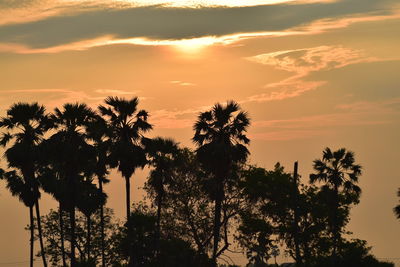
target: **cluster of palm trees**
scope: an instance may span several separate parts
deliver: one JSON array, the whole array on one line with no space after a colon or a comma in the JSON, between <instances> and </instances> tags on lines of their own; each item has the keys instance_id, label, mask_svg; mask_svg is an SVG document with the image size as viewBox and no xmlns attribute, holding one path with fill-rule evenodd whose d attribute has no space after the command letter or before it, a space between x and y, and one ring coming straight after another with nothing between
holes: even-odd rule
<instances>
[{"instance_id":1,"label":"cluster of palm trees","mask_svg":"<svg viewBox=\"0 0 400 267\"><path fill-rule=\"evenodd\" d=\"M158 137L149 138L144 135L153 129L148 120L148 111L138 109L138 98L127 99L109 96L95 111L83 103L68 103L50 113L37 103L15 103L0 120L0 128L4 129L0 137L0 144L6 148L4 155L8 164L8 170L0 170L0 178L5 180L11 193L19 198L29 210L30 250L30 266L33 266L35 228L39 241L43 265L47 267L46 251L43 241L39 202L42 191L50 194L59 204L59 218L62 259L63 266L78 266L82 259L78 260L76 256L76 210L80 211L86 218L86 244L84 261L93 265L96 260L91 258L92 216L99 211L100 217L101 251L101 266L106 266L105 251L104 207L107 197L103 190L103 184L110 182L107 178L110 170L116 168L125 180L126 198L126 232L128 240L133 240L130 182L135 170L149 165L150 171L146 185L150 190L156 208L155 249L159 254L162 238L162 214L174 200L168 199L175 194L186 194L178 188L172 193L170 186L180 180L176 176L185 176L200 170L205 173L207 186L197 191L193 190L192 194L208 194L201 200L212 207L212 226L209 230L209 236L203 240L194 232L194 241L199 253L211 258L211 266L216 267L218 258L228 249L228 220L234 216L241 217L243 211L260 207L251 205L255 199L261 199L270 205L277 204L279 215L293 217L290 227L289 242L294 244L294 258L299 266L304 266L306 254L300 247L302 220L307 220L307 210L314 207L300 207L301 198L307 197L307 192L301 193L296 165L293 177L289 174L289 184L279 192L273 191L273 174L282 173L283 168L265 175L265 169L257 168L247 176L243 174L249 154L248 146L250 142L246 135L250 122L249 116L234 101L214 105L210 110L200 113L194 125L194 136L192 140L196 146L195 154L182 148L172 139ZM361 166L355 163L354 154L344 149L333 151L326 147L321 159L315 160L313 166L315 173L310 175L310 184L322 183L321 191L329 192L329 235L332 240L332 267L337 265L338 251L345 220L341 214L342 196L354 197L348 203L358 202L361 189L356 185L361 174ZM140 266L135 260L135 252L132 244L129 253L129 266ZM264 222L272 219L269 208L257 210L265 215ZM233 194L238 201L237 205L226 205ZM69 220L66 228L63 214L68 214ZM285 180L284 174L277 183L282 185ZM235 210L227 216L227 208ZM63 243L69 241L68 251ZM260 191L264 186L269 189ZM310 194L315 194L311 187ZM399 213L399 207L394 211Z\"/></svg>"},{"instance_id":2,"label":"cluster of palm trees","mask_svg":"<svg viewBox=\"0 0 400 267\"><path fill-rule=\"evenodd\" d=\"M95 111L83 103L65 104L60 108L56 108L53 113L46 113L44 106L34 103L17 103L8 108L6 116L0 119L0 127L5 129L0 138L0 144L6 148L5 155L8 165L8 171L1 170L0 175L7 183L7 188L29 208L31 237L30 244L30 266L33 266L34 231L37 226L43 264L46 267L47 263L41 230L39 202L42 190L50 194L59 202L62 252L63 265L67 266L67 255L72 266L78 266L75 251L75 213L77 208L87 217L87 242L86 247L87 259L90 263L91 238L90 223L92 213L100 210L102 238L102 266L105 266L104 253L104 226L103 209L107 197L103 190L103 184L108 182L107 176L110 168L116 168L125 180L126 188L126 217L129 222L131 212L130 181L136 169L148 165L153 167L148 182L157 194L157 235L160 236L161 212L163 201L164 184L170 176L168 172L179 144L170 139L159 138L149 139L143 135L153 128L148 121L148 111L138 109L138 98L127 99L116 97L108 97ZM195 133L193 140L197 147L197 158L215 178L215 192L212 197L215 203L212 258L215 266L219 253L218 248L220 240L221 216L221 204L224 199L224 181L230 177L237 164L245 162L249 153L247 147L249 140L245 134L250 122L246 113L242 111L237 103L232 101L224 105L217 104L209 111L201 113L194 127ZM66 255L64 246L63 219L62 212L68 212L70 221L70 252ZM132 254L129 263L133 266L134 259ZM34 207L36 211L36 227L33 211Z\"/></svg>"}]
</instances>

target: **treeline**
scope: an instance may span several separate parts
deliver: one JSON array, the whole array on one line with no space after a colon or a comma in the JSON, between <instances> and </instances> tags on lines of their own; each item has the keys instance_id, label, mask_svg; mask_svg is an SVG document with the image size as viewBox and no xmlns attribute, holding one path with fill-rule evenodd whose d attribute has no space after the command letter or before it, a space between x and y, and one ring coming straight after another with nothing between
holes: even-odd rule
<instances>
[{"instance_id":1,"label":"treeline","mask_svg":"<svg viewBox=\"0 0 400 267\"><path fill-rule=\"evenodd\" d=\"M0 175L13 195L18 197L29 209L30 253L30 266L33 266L35 238L39 240L40 256L44 266L173 266L214 267L225 262L229 265L228 251L242 249L249 261L248 266L271 266L266 263L280 254L291 256L298 266L394 266L393 264L380 262L369 253L370 249L363 240L346 238L350 234L346 229L350 216L350 208L359 203L361 190L357 185L362 169L355 161L353 153L344 149L333 151L327 147L323 152L322 158L313 162L314 171L307 184L301 184L296 162L293 173L288 172L278 163L272 171L248 163L250 141L246 135L250 120L247 113L241 110L238 104L232 101L225 105L217 104L208 111L200 113L194 125L193 140L196 150L181 147L175 140L161 137L149 138L145 136L153 127L148 120L148 111L138 109L138 98L126 99L110 96L95 111L82 103L66 104L50 113L37 103L17 103L12 105L0 122L1 132L0 145L7 147L4 153L9 169L0 171ZM114 218L111 210L105 207L107 195L102 188L108 181L109 171L115 167L125 180L126 198L126 220L122 223ZM149 200L131 205L130 181L136 169L146 167L151 168L144 188ZM43 192L50 194L58 203L58 209L44 216L40 214L39 200Z\"/></svg>"}]
</instances>

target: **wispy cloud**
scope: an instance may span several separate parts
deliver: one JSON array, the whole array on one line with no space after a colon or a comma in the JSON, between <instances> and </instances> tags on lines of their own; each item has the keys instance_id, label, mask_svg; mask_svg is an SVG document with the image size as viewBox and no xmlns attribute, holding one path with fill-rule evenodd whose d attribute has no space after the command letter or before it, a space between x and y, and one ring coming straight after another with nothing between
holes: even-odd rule
<instances>
[{"instance_id":1,"label":"wispy cloud","mask_svg":"<svg viewBox=\"0 0 400 267\"><path fill-rule=\"evenodd\" d=\"M122 44L145 45L176 45L192 42L196 42L206 45L220 44L225 45L245 39L263 36L277 36L299 34L313 34L334 28L347 26L352 23L386 19L399 17L398 0L388 0L296 1L258 1L265 5L250 6L242 6L238 1L238 6L223 6L221 1L205 1L208 5L203 5L199 8L187 7L183 2L188 3L197 1L182 1L180 7L170 7L165 4L157 6L138 6L129 1L117 1L109 2L112 7L103 7L107 1L65 1L57 0L52 8L46 9L51 11L30 11L31 14L40 14L50 12L48 16L35 21L0 25L0 41L3 51L10 51L20 53L54 53L69 50L82 50L97 46ZM19 8L6 9L4 2L0 13L11 14ZM21 8L31 8L40 6L41 1L37 0L33 3ZM77 7L78 12L63 11L72 5ZM53 10L64 10L59 13L53 15ZM17 14L12 15L13 19L21 17ZM42 0L49 4L50 0ZM216 7L217 2L222 5Z\"/></svg>"},{"instance_id":2,"label":"wispy cloud","mask_svg":"<svg viewBox=\"0 0 400 267\"><path fill-rule=\"evenodd\" d=\"M286 99L299 96L308 91L314 90L326 83L325 81L308 81L304 79L311 73L319 71L323 71L340 68L352 64L378 61L379 59L365 55L363 51L337 46L320 46L310 48L280 51L262 54L247 58L249 60L258 63L275 67L277 69L286 71L292 73L288 78L278 82L265 85L269 92L250 96L243 102L261 102Z\"/></svg>"},{"instance_id":3,"label":"wispy cloud","mask_svg":"<svg viewBox=\"0 0 400 267\"><path fill-rule=\"evenodd\" d=\"M170 81L171 84L175 84L181 86L195 86L196 84L188 82L186 82L178 80L177 80Z\"/></svg>"}]
</instances>

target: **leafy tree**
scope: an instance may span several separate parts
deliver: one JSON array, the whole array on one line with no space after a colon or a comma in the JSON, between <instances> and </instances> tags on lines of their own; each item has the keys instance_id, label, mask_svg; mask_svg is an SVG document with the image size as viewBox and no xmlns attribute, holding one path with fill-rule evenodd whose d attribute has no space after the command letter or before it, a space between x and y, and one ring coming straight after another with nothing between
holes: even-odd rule
<instances>
[{"instance_id":1,"label":"leafy tree","mask_svg":"<svg viewBox=\"0 0 400 267\"><path fill-rule=\"evenodd\" d=\"M325 183L325 186L333 191L332 196L331 207L332 213L330 222L330 226L333 240L333 247L332 256L334 264L335 265L342 229L342 225L339 224L339 215L340 201L339 197L341 189L346 193L359 195L361 193L361 189L356 184L361 173L361 165L355 164L354 153L343 148L336 151L332 152L330 148L326 148L323 152L323 156L321 160L320 159L314 160L313 168L317 172L310 175L310 182L314 183L318 181Z\"/></svg>"},{"instance_id":2,"label":"leafy tree","mask_svg":"<svg viewBox=\"0 0 400 267\"><path fill-rule=\"evenodd\" d=\"M39 201L40 195L38 182L36 181L37 163L38 156L37 149L38 146L43 139L44 134L48 131L51 126L48 115L45 112L45 108L37 103L27 104L29 103L15 103L7 111L7 116L0 119L0 127L9 130L0 137L0 145L5 146L11 141L14 141L13 145L6 150L5 154L9 167L19 170L25 181L25 184L32 186L31 191L35 191L33 195L37 199L34 199L35 204L39 235L40 246L43 248L43 242L41 232L40 212ZM46 267L47 265L45 254L42 254L43 265Z\"/></svg>"},{"instance_id":3,"label":"leafy tree","mask_svg":"<svg viewBox=\"0 0 400 267\"><path fill-rule=\"evenodd\" d=\"M220 104L215 104L210 111L200 113L197 121L194 126L195 134L192 140L198 147L196 151L199 160L206 169L214 175L214 186L215 190L213 197L215 204L213 239L213 253L212 257L216 265L217 257L227 248L224 245L219 252L219 247L221 224L221 214L222 204L225 198L224 184L226 180L232 179L235 175L235 166L240 163L244 163L247 159L249 152L246 146L250 141L245 134L250 123L247 113L241 111L239 105L232 101L224 106Z\"/></svg>"},{"instance_id":4,"label":"leafy tree","mask_svg":"<svg viewBox=\"0 0 400 267\"><path fill-rule=\"evenodd\" d=\"M365 240L355 239L350 240L345 240L341 242L337 260L338 266L345 267L351 267L355 266L366 267L394 267L393 263L378 261L374 256L370 254L371 247L367 247L367 243ZM329 266L330 262L330 257L319 257L316 262L311 266L320 267L325 266Z\"/></svg>"},{"instance_id":5,"label":"leafy tree","mask_svg":"<svg viewBox=\"0 0 400 267\"><path fill-rule=\"evenodd\" d=\"M123 98L113 97L108 97L105 101L106 106L100 105L99 110L102 116L108 119L108 123L111 130L111 136L112 141L111 156L114 165L126 180L126 209L127 219L129 219L130 213L130 179L137 167L142 167L147 163L143 146L141 143L144 132L145 133L152 129L152 126L147 122L148 112L144 110L137 110L139 99L135 97L129 100Z\"/></svg>"},{"instance_id":6,"label":"leafy tree","mask_svg":"<svg viewBox=\"0 0 400 267\"><path fill-rule=\"evenodd\" d=\"M214 206L210 199L212 192L213 176L201 167L195 154L187 148L182 148L176 156L174 162L174 167L171 171L172 179L168 179L164 185L164 194L162 224L163 226L163 237L171 239L181 239L188 243L194 250L195 248L198 259L205 259L212 254L213 220ZM229 184L224 184L226 195L221 208L222 217L221 220L221 228L224 247L228 247L232 236L231 231L233 227L231 219L236 217L241 204L241 199L236 185L233 181ZM150 197L154 196L150 187Z\"/></svg>"},{"instance_id":7,"label":"leafy tree","mask_svg":"<svg viewBox=\"0 0 400 267\"><path fill-rule=\"evenodd\" d=\"M206 181L210 176L200 166L194 153L188 149L185 148L180 150L175 160L175 164L172 175L173 179L170 179L164 186L164 197L163 228L164 236L171 237L177 237L191 244L196 250L199 255L208 255L211 247L212 233L212 221L213 209L208 196L206 188ZM151 188L146 187L151 197L153 193Z\"/></svg>"},{"instance_id":8,"label":"leafy tree","mask_svg":"<svg viewBox=\"0 0 400 267\"><path fill-rule=\"evenodd\" d=\"M155 241L157 224L156 213L143 204L138 204L133 210L128 222L131 226L124 228L125 234L122 239L121 246L122 250L127 256L132 254L132 252L128 250L133 250L135 260L133 266L148 267L154 266L165 267L184 267L188 266L199 267L209 267L209 260L206 256L197 254L196 251L191 248L190 244L178 238L164 238L160 240L160 247L157 248ZM131 233L127 234L128 229L130 229Z\"/></svg>"},{"instance_id":9,"label":"leafy tree","mask_svg":"<svg viewBox=\"0 0 400 267\"><path fill-rule=\"evenodd\" d=\"M76 224L75 228L76 235L77 261L76 266L95 266L102 261L102 238L100 227L100 214L98 209L92 216L91 227L92 227L91 246L91 258L88 259L86 250L88 241L87 229L87 217L82 213L77 211L76 218ZM104 218L105 248L104 259L107 266L113 266L117 264L122 264L126 263L125 259L120 250L120 241L122 237L122 233L123 225L117 220L116 220L111 209L105 207L104 212ZM43 231L45 242L45 249L50 258L51 266L63 266L61 242L60 238L62 230L59 223L59 219L60 215L58 211L51 210L48 214L42 217L44 231ZM62 212L66 228L71 228L69 213ZM72 240L69 230L65 236L66 240ZM65 246L67 251L66 255L70 256L71 246Z\"/></svg>"},{"instance_id":10,"label":"leafy tree","mask_svg":"<svg viewBox=\"0 0 400 267\"><path fill-rule=\"evenodd\" d=\"M241 212L241 219L238 234L238 242L247 252L247 256L253 264L266 264L273 255L278 243L285 243L285 253L290 256L300 265L311 266L317 256L328 257L332 244L327 227L329 215L329 199L332 195L329 191L320 189L314 186L308 186L296 183L296 177L286 172L278 162L273 170L269 171L259 167L250 166L242 172L242 180L243 196L247 203L246 207ZM341 196L340 220L342 225L349 220L349 208L342 200Z\"/></svg>"}]
</instances>

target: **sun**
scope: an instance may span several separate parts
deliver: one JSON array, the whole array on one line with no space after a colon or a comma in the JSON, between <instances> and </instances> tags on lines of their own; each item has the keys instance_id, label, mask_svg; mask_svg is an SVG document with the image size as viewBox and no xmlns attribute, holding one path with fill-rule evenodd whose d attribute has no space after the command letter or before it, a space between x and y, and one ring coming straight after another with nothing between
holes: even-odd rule
<instances>
[{"instance_id":1,"label":"sun","mask_svg":"<svg viewBox=\"0 0 400 267\"><path fill-rule=\"evenodd\" d=\"M215 44L215 39L210 37L205 37L201 38L189 39L181 40L177 40L173 42L173 47L178 51L182 53L190 55L194 55L202 53L206 48L214 44Z\"/></svg>"}]
</instances>

